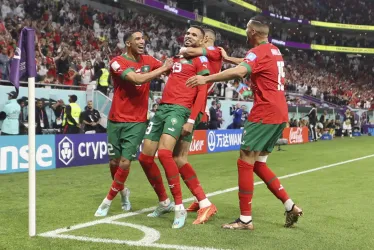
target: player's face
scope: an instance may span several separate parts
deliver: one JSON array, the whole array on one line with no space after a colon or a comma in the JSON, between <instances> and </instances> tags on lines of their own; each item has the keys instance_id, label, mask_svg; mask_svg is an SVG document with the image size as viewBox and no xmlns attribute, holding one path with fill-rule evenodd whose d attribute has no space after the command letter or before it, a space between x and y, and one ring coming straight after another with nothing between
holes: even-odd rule
<instances>
[{"instance_id":1,"label":"player's face","mask_svg":"<svg viewBox=\"0 0 374 250\"><path fill-rule=\"evenodd\" d=\"M253 38L256 32L253 28L251 24L251 21L249 21L247 25L246 34L247 32L247 43L248 45L252 45L253 44L252 40L253 42Z\"/></svg>"},{"instance_id":2,"label":"player's face","mask_svg":"<svg viewBox=\"0 0 374 250\"><path fill-rule=\"evenodd\" d=\"M145 41L142 33L140 32L135 32L130 39L126 42L126 46L130 47L131 50L133 54L143 54L145 50Z\"/></svg>"},{"instance_id":3,"label":"player's face","mask_svg":"<svg viewBox=\"0 0 374 250\"><path fill-rule=\"evenodd\" d=\"M199 29L195 28L191 27L193 28L189 28L186 33L184 39L184 46L187 47L201 47L204 42L204 37L202 33Z\"/></svg>"}]
</instances>

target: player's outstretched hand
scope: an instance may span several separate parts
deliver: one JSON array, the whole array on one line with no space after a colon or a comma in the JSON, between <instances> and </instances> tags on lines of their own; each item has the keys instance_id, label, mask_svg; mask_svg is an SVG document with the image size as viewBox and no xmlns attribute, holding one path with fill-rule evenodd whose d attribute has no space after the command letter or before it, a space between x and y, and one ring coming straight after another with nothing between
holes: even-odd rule
<instances>
[{"instance_id":1,"label":"player's outstretched hand","mask_svg":"<svg viewBox=\"0 0 374 250\"><path fill-rule=\"evenodd\" d=\"M184 124L182 128L182 132L181 135L183 136L187 136L191 134L193 129L193 125L192 123L188 123L188 122Z\"/></svg>"},{"instance_id":2,"label":"player's outstretched hand","mask_svg":"<svg viewBox=\"0 0 374 250\"><path fill-rule=\"evenodd\" d=\"M165 67L166 71L171 69L174 63L173 59L171 58L167 58L165 61L163 66Z\"/></svg>"},{"instance_id":3,"label":"player's outstretched hand","mask_svg":"<svg viewBox=\"0 0 374 250\"><path fill-rule=\"evenodd\" d=\"M224 58L224 59L228 57L227 53L223 47L219 47L219 48L221 52L222 58Z\"/></svg>"},{"instance_id":4,"label":"player's outstretched hand","mask_svg":"<svg viewBox=\"0 0 374 250\"><path fill-rule=\"evenodd\" d=\"M196 76L189 78L186 83L187 87L194 87L199 85L203 85L206 84L205 78L204 76L196 75Z\"/></svg>"}]
</instances>

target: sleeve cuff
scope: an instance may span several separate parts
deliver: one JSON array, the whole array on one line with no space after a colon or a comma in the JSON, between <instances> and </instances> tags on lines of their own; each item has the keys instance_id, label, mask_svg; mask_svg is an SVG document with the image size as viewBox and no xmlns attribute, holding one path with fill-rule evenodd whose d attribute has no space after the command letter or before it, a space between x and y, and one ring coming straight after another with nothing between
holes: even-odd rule
<instances>
[{"instance_id":1,"label":"sleeve cuff","mask_svg":"<svg viewBox=\"0 0 374 250\"><path fill-rule=\"evenodd\" d=\"M202 48L202 53L203 51L202 55L204 56L207 56L207 52L206 48Z\"/></svg>"},{"instance_id":2,"label":"sleeve cuff","mask_svg":"<svg viewBox=\"0 0 374 250\"><path fill-rule=\"evenodd\" d=\"M243 62L239 64L239 66L243 66L247 69L247 73L245 77L247 77L252 73L251 66L245 62Z\"/></svg>"},{"instance_id":3,"label":"sleeve cuff","mask_svg":"<svg viewBox=\"0 0 374 250\"><path fill-rule=\"evenodd\" d=\"M127 69L121 73L121 76L120 76L122 80L125 80L125 78L129 72L133 72L135 71L131 68L129 68Z\"/></svg>"},{"instance_id":4,"label":"sleeve cuff","mask_svg":"<svg viewBox=\"0 0 374 250\"><path fill-rule=\"evenodd\" d=\"M187 119L189 120L186 122L193 124L195 124L195 120L191 119Z\"/></svg>"},{"instance_id":5,"label":"sleeve cuff","mask_svg":"<svg viewBox=\"0 0 374 250\"><path fill-rule=\"evenodd\" d=\"M205 70L203 70L197 73L197 75L209 75L210 73L211 72L207 69Z\"/></svg>"}]
</instances>

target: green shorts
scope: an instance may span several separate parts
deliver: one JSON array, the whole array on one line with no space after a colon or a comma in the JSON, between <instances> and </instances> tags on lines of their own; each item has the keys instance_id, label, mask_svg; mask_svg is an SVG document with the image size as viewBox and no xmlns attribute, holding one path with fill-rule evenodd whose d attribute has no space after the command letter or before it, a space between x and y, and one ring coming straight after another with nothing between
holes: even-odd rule
<instances>
[{"instance_id":1,"label":"green shorts","mask_svg":"<svg viewBox=\"0 0 374 250\"><path fill-rule=\"evenodd\" d=\"M190 110L184 107L179 105L165 104L161 104L158 109L154 117L150 121L145 133L144 139L148 139L152 141L159 141L162 134L168 134L172 136L177 140L180 136L183 126L187 121L190 114Z\"/></svg>"},{"instance_id":2,"label":"green shorts","mask_svg":"<svg viewBox=\"0 0 374 250\"><path fill-rule=\"evenodd\" d=\"M190 135L183 137L180 139L186 142L192 142L193 134L196 128L199 124L202 118L203 114L201 113L199 113L195 121L192 132Z\"/></svg>"},{"instance_id":3,"label":"green shorts","mask_svg":"<svg viewBox=\"0 0 374 250\"><path fill-rule=\"evenodd\" d=\"M136 159L138 149L142 141L143 136L147 126L145 122L134 123L126 122L115 122L108 120L107 126L108 144L108 153L110 159L118 159L122 156L127 159L132 161Z\"/></svg>"},{"instance_id":4,"label":"green shorts","mask_svg":"<svg viewBox=\"0 0 374 250\"><path fill-rule=\"evenodd\" d=\"M286 123L278 124L269 124L257 123L246 121L244 125L242 140L241 149L247 151L267 152L271 153L277 141L281 136L284 128L286 127Z\"/></svg>"}]
</instances>

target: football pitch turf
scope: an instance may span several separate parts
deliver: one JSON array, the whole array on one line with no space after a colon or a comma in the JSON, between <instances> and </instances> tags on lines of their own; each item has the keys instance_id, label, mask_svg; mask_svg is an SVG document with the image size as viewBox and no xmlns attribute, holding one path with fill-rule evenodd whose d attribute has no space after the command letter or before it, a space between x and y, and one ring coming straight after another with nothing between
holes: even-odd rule
<instances>
[{"instance_id":1,"label":"football pitch turf","mask_svg":"<svg viewBox=\"0 0 374 250\"><path fill-rule=\"evenodd\" d=\"M236 163L238 152L231 152L190 156L190 161L195 168L202 185L207 193L213 193L210 199L218 208L218 214L205 225L191 225L197 214L189 214L185 227L181 229L171 229L174 213L157 218L145 217L149 208L157 205L157 199L137 161L133 163L127 184L131 191L132 213L123 213L120 208L120 201L118 197L114 201L108 216L104 219L94 217L94 213L109 189L111 182L110 174L106 165L102 165L61 169L37 172L37 230L39 237L28 238L28 186L27 173L4 175L0 175L0 249L137 249L267 249L374 249L374 137L363 137L352 139L347 138L284 147L285 151L274 151L268 161L269 166L279 177L283 176L281 182L293 200L305 211L295 228L288 229L284 228L284 207L257 178L253 200L253 213L254 231L235 231L220 229L221 224L235 220L239 214L239 208L237 190L237 170ZM182 183L184 199L192 197L189 191Z\"/></svg>"}]
</instances>

